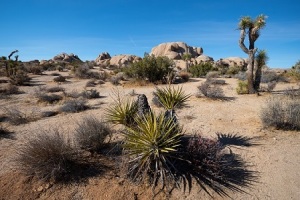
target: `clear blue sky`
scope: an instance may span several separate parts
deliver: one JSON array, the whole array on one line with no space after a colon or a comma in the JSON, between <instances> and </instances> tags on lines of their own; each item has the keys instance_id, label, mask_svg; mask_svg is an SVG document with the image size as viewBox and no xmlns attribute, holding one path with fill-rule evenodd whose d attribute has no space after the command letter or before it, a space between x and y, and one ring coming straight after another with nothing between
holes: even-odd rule
<instances>
[{"instance_id":1,"label":"clear blue sky","mask_svg":"<svg viewBox=\"0 0 300 200\"><path fill-rule=\"evenodd\" d=\"M177 0L151 0L145 1L137 0L2 0L0 19L1 24L0 33L0 56L7 56L13 49L19 49L19 59L25 61L36 59L49 59L62 52L77 54L83 60L94 60L101 52L108 52L112 55L123 54L133 54L143 57L144 52L150 52L152 47L164 42L182 41L191 46L197 46L204 48L204 54L212 57L216 60L231 56L248 57L238 46L239 32L236 27L241 16L249 15L253 18L262 13L268 16L266 27L261 31L261 35L255 45L260 49L266 49L270 58L268 65L273 68L289 68L300 59L300 0Z\"/></svg>"}]
</instances>

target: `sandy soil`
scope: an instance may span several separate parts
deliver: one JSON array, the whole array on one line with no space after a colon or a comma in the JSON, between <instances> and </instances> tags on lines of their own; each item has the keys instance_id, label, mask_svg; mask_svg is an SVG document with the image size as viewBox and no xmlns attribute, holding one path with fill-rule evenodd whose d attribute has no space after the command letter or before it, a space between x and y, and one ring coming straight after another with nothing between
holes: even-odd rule
<instances>
[{"instance_id":1,"label":"sandy soil","mask_svg":"<svg viewBox=\"0 0 300 200\"><path fill-rule=\"evenodd\" d=\"M184 127L187 134L201 134L207 137L216 138L216 133L229 134L251 138L254 145L246 146L230 146L230 149L247 163L249 170L257 171L257 177L250 187L241 188L246 192L235 192L228 190L229 197L221 197L212 192L212 199L299 199L300 195L300 134L296 131L286 131L263 128L259 116L260 111L266 100L271 94L263 92L260 96L254 95L237 95L235 91L237 84L237 79L225 79L227 84L222 87L229 100L225 101L202 98L196 98L197 88L204 80L199 78L186 83L180 84L186 93L192 94L187 107L177 111L179 121ZM112 102L112 92L115 87L108 83L93 88L98 90L103 98L89 100L89 104L93 109L73 114L66 114L62 113L55 116L16 126L9 125L6 121L0 123L14 133L12 138L1 138L0 143L0 199L150 199L152 194L150 188L136 185L120 177L117 170L111 170L101 175L88 178L82 182L65 185L48 184L32 179L27 178L16 169L13 159L16 153L15 149L35 133L55 127L72 137L75 124L84 116L93 115L99 118L103 118L104 109ZM5 108L16 107L28 114L57 110L61 104L50 105L38 103L33 91L40 85L49 87L58 85L52 81L53 77L49 73L39 76L34 76L33 81L36 86L24 86L19 88L25 93L12 96L8 99L0 99L0 107ZM171 199L206 199L210 198L205 192L195 185L190 192L179 190L172 191ZM145 94L148 98L151 107L159 111L151 102L154 86L130 86L125 85L117 87L120 92L127 95L133 91L139 94ZM80 92L84 89L87 80L81 80L72 78L60 85L68 91L76 90ZM294 85L290 83L279 83L274 91L280 91ZM158 194L155 199L166 199L165 194ZM0 109L0 115L4 115L4 110ZM68 75L65 71L60 73Z\"/></svg>"}]
</instances>

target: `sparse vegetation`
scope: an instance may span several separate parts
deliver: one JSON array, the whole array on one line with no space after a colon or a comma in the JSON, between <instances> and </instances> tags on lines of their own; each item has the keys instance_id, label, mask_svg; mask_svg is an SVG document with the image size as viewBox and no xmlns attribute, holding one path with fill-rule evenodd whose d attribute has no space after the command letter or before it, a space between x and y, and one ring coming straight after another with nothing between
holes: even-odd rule
<instances>
[{"instance_id":1,"label":"sparse vegetation","mask_svg":"<svg viewBox=\"0 0 300 200\"><path fill-rule=\"evenodd\" d=\"M112 131L108 125L108 124L100 120L99 120L93 116L87 116L89 117L85 117L77 124L77 128L75 130L75 140L81 149L84 149L93 152L100 150L109 142L109 137L111 136L112 132Z\"/></svg>"},{"instance_id":2,"label":"sparse vegetation","mask_svg":"<svg viewBox=\"0 0 300 200\"><path fill-rule=\"evenodd\" d=\"M63 76L60 75L58 76L54 78L53 77L53 81L58 82L65 82L66 80L67 79Z\"/></svg>"},{"instance_id":3,"label":"sparse vegetation","mask_svg":"<svg viewBox=\"0 0 300 200\"><path fill-rule=\"evenodd\" d=\"M269 99L268 100L263 108L262 108L260 116L263 124L266 127L274 127L278 129L281 129L300 130L300 103L297 99L281 97L273 97Z\"/></svg>"},{"instance_id":4,"label":"sparse vegetation","mask_svg":"<svg viewBox=\"0 0 300 200\"><path fill-rule=\"evenodd\" d=\"M17 150L17 155L16 162L20 168L23 172L30 176L37 176L40 180L56 182L66 182L70 178L76 167L77 158L76 154L71 146L69 141L64 138L63 135L56 130L54 133L43 133L32 135L30 139Z\"/></svg>"},{"instance_id":5,"label":"sparse vegetation","mask_svg":"<svg viewBox=\"0 0 300 200\"><path fill-rule=\"evenodd\" d=\"M60 111L62 112L73 113L79 112L89 109L89 105L88 107L87 102L84 98L78 98L76 99L72 99L68 100L60 107Z\"/></svg>"},{"instance_id":6,"label":"sparse vegetation","mask_svg":"<svg viewBox=\"0 0 300 200\"><path fill-rule=\"evenodd\" d=\"M225 97L223 89L217 84L211 84L213 83L209 80L207 80L204 82L199 86L198 87L199 92L205 96L206 97L214 99L218 99L223 98ZM199 93L197 96L200 97Z\"/></svg>"},{"instance_id":7,"label":"sparse vegetation","mask_svg":"<svg viewBox=\"0 0 300 200\"><path fill-rule=\"evenodd\" d=\"M5 112L7 117L10 124L14 125L18 125L28 123L30 121L30 117L25 114L25 113L21 111L17 108L13 108L12 107L8 108L4 108L4 112Z\"/></svg>"}]
</instances>

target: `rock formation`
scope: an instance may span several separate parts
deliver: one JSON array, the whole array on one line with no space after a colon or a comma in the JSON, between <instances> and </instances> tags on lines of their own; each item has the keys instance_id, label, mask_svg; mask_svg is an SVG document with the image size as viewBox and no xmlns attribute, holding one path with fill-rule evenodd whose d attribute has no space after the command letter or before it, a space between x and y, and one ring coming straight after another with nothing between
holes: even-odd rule
<instances>
[{"instance_id":1,"label":"rock formation","mask_svg":"<svg viewBox=\"0 0 300 200\"><path fill-rule=\"evenodd\" d=\"M118 55L111 57L110 56L107 52L101 54L97 57L95 61L97 65L99 65L110 66L108 65L122 67L129 65L131 63L136 62L141 59L140 57L133 55Z\"/></svg>"},{"instance_id":2,"label":"rock formation","mask_svg":"<svg viewBox=\"0 0 300 200\"><path fill-rule=\"evenodd\" d=\"M78 56L73 54L74 53L69 54L65 53L62 53L56 56L52 59L55 63L62 62L69 62L80 61L81 63L81 59Z\"/></svg>"},{"instance_id":3,"label":"rock formation","mask_svg":"<svg viewBox=\"0 0 300 200\"><path fill-rule=\"evenodd\" d=\"M191 58L194 58L199 56L202 55L203 51L204 50L200 47L192 47L183 42L171 42L169 43L164 43L160 44L157 46L152 48L150 55L159 56L166 56L171 59L176 59L174 60L182 59L184 54L191 54Z\"/></svg>"}]
</instances>

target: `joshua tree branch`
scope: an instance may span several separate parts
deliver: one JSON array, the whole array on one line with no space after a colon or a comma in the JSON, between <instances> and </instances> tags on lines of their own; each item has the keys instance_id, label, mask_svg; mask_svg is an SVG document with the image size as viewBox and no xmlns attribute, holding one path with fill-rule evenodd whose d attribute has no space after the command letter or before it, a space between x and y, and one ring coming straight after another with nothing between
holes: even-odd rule
<instances>
[{"instance_id":1,"label":"joshua tree branch","mask_svg":"<svg viewBox=\"0 0 300 200\"><path fill-rule=\"evenodd\" d=\"M9 55L8 58L10 61L11 56L16 53L18 52L18 50L14 50L16 51L12 51Z\"/></svg>"},{"instance_id":2,"label":"joshua tree branch","mask_svg":"<svg viewBox=\"0 0 300 200\"><path fill-rule=\"evenodd\" d=\"M245 45L244 42L246 36L246 32L245 29L241 29L240 37L239 44L240 48L247 54L249 53L249 51Z\"/></svg>"}]
</instances>

